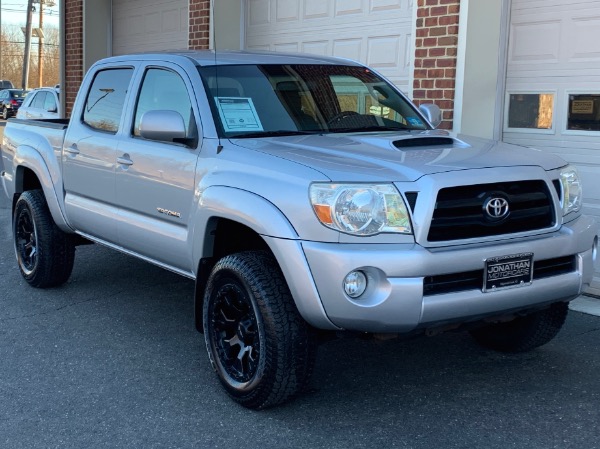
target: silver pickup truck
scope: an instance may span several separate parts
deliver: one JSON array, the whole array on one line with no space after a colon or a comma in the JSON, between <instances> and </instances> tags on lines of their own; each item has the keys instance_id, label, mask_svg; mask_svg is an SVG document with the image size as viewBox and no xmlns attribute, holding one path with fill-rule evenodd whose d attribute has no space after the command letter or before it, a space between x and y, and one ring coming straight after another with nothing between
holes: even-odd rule
<instances>
[{"instance_id":1,"label":"silver pickup truck","mask_svg":"<svg viewBox=\"0 0 600 449\"><path fill-rule=\"evenodd\" d=\"M69 120L9 120L2 144L2 184L12 203L15 253L20 271L30 286L44 288L66 283L72 270L76 245L92 241L119 250L195 280L196 326L203 333L211 364L229 396L246 407L261 409L292 398L306 386L313 368L318 340L321 334L345 331L394 334L435 333L451 329L467 329L482 346L502 351L525 351L547 343L559 332L567 314L567 304L591 282L598 245L596 222L581 214L582 190L576 169L554 155L498 142L453 135L437 129L441 111L431 104L416 108L400 91L368 67L349 61L322 57L278 54L188 52L114 57L97 62L84 79Z\"/></svg>"}]
</instances>

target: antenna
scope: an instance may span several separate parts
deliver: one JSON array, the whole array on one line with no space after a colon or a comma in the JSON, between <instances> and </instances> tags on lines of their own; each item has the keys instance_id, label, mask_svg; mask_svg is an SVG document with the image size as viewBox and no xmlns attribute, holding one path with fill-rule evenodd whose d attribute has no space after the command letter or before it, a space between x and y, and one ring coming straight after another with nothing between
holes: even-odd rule
<instances>
[{"instance_id":1,"label":"antenna","mask_svg":"<svg viewBox=\"0 0 600 449\"><path fill-rule=\"evenodd\" d=\"M219 82L218 73L217 50L216 25L216 5L215 7L216 0L211 0L211 12L212 16L211 20L212 28L212 36L214 57L215 69L215 91L217 99L219 98ZM217 149L217 155L223 150L220 137L220 133L217 129L218 144Z\"/></svg>"}]
</instances>

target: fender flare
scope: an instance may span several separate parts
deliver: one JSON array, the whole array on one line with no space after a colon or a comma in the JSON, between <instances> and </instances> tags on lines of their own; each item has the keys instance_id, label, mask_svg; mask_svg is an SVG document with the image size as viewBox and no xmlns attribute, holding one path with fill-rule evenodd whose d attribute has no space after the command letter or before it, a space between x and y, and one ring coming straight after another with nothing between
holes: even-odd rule
<instances>
[{"instance_id":1,"label":"fender flare","mask_svg":"<svg viewBox=\"0 0 600 449\"><path fill-rule=\"evenodd\" d=\"M195 213L192 218L194 226L190 233L193 265L196 269L195 306L194 316L196 329L203 334L202 315L203 291L213 266L216 261L212 258L213 242L210 236L215 218L231 220L246 226L262 236L271 236L294 240L298 239L298 234L282 212L272 203L263 197L249 191L237 188L224 186L211 186L197 192L196 202L197 206Z\"/></svg>"},{"instance_id":2,"label":"fender flare","mask_svg":"<svg viewBox=\"0 0 600 449\"><path fill-rule=\"evenodd\" d=\"M224 186L211 186L197 193L197 207L192 220L194 226L191 233L193 266L198 267L201 259L208 257L212 254L212 247L211 240L207 237L211 231L210 226L211 219L216 218L228 219L246 226L260 235L293 240L299 239L299 235L280 209L263 197L249 191L237 188Z\"/></svg>"},{"instance_id":3,"label":"fender flare","mask_svg":"<svg viewBox=\"0 0 600 449\"><path fill-rule=\"evenodd\" d=\"M13 161L14 169L14 193L22 192L23 178L24 168L29 169L35 174L40 182L49 209L52 217L56 224L62 231L70 233L73 232L66 219L64 212L64 205L57 195L56 190L58 188L62 189L62 185L60 181L62 176L57 162L54 167L48 166L47 161L36 149L28 145L20 145L16 150Z\"/></svg>"}]
</instances>

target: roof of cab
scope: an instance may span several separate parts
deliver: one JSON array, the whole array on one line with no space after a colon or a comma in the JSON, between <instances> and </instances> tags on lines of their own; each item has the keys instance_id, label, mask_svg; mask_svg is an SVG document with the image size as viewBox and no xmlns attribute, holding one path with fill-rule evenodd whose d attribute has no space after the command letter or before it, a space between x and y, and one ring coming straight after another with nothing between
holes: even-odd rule
<instances>
[{"instance_id":1,"label":"roof of cab","mask_svg":"<svg viewBox=\"0 0 600 449\"><path fill-rule=\"evenodd\" d=\"M199 65L203 66L226 65L255 64L328 64L360 65L358 62L347 59L316 55L272 52L260 51L236 51L226 50L222 51L202 50L177 50L173 51L140 53L111 57L102 61L106 62L110 62L138 60L150 60L154 59L158 60L176 62L177 59L184 57L193 60Z\"/></svg>"}]
</instances>

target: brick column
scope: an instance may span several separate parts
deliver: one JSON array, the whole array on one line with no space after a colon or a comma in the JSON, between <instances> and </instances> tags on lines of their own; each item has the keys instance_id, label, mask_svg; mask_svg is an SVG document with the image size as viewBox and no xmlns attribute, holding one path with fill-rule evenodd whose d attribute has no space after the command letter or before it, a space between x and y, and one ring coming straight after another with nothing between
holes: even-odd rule
<instances>
[{"instance_id":1,"label":"brick column","mask_svg":"<svg viewBox=\"0 0 600 449\"><path fill-rule=\"evenodd\" d=\"M453 121L458 36L459 6L460 0L418 0L416 31L416 45L414 69L413 99L417 105L425 103L436 103L442 111L443 122L438 128L445 129L452 129Z\"/></svg>"},{"instance_id":2,"label":"brick column","mask_svg":"<svg viewBox=\"0 0 600 449\"><path fill-rule=\"evenodd\" d=\"M66 18L65 23L64 37L65 53L65 80L62 80L61 91L65 96L66 106L66 116L69 117L71 113L74 101L84 76L83 69L83 0L65 0L64 6L64 10Z\"/></svg>"},{"instance_id":3,"label":"brick column","mask_svg":"<svg viewBox=\"0 0 600 449\"><path fill-rule=\"evenodd\" d=\"M209 48L210 18L210 0L189 0L189 39L188 48L197 50Z\"/></svg>"}]
</instances>

